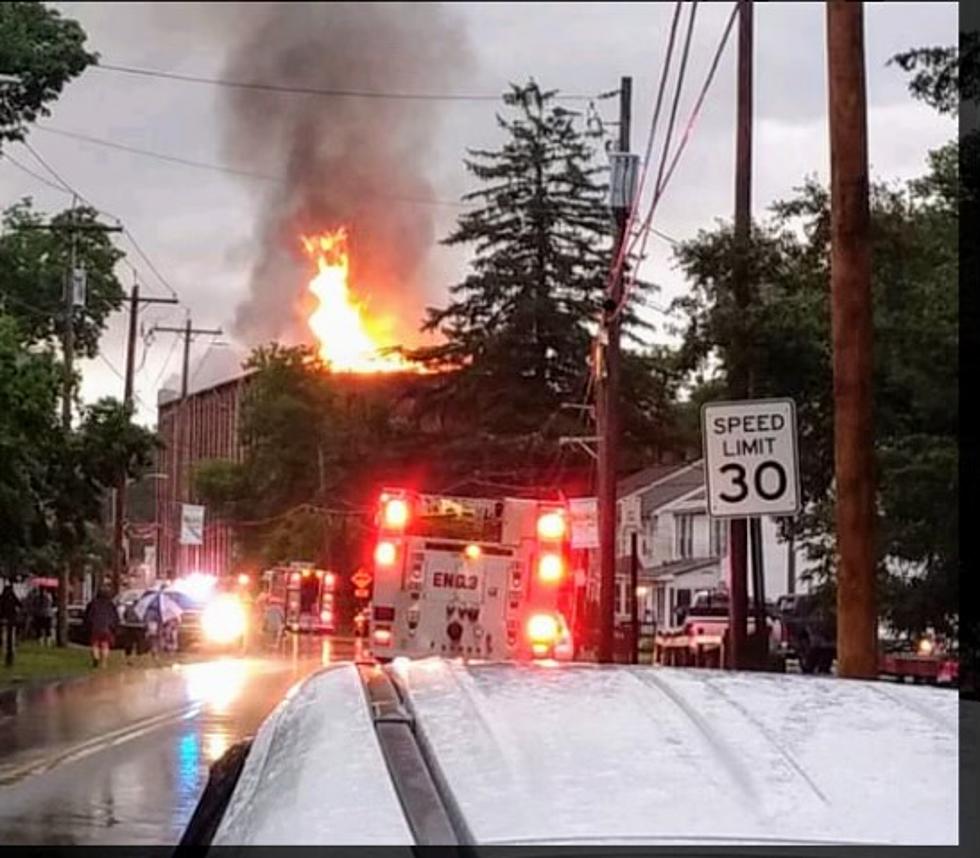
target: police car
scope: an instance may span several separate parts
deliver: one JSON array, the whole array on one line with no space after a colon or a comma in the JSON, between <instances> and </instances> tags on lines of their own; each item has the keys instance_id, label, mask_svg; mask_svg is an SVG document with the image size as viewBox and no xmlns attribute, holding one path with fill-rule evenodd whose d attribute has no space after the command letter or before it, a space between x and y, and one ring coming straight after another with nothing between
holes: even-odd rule
<instances>
[{"instance_id":1,"label":"police car","mask_svg":"<svg viewBox=\"0 0 980 858\"><path fill-rule=\"evenodd\" d=\"M250 741L234 747L216 766L187 830L182 845L346 845L441 844L582 845L608 855L610 845L956 844L958 837L958 696L940 689L797 675L752 674L642 666L545 662L471 663L434 657L385 665L341 663L324 668L293 688Z\"/></svg>"}]
</instances>

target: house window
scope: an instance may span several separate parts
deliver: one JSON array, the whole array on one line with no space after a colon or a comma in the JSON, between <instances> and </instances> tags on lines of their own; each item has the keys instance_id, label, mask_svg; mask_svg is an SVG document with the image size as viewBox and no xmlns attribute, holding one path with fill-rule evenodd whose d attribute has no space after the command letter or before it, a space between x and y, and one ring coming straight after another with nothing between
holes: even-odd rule
<instances>
[{"instance_id":1,"label":"house window","mask_svg":"<svg viewBox=\"0 0 980 858\"><path fill-rule=\"evenodd\" d=\"M710 552L712 556L723 556L727 553L728 533L728 521L725 519L711 519L711 543Z\"/></svg>"},{"instance_id":2,"label":"house window","mask_svg":"<svg viewBox=\"0 0 980 858\"><path fill-rule=\"evenodd\" d=\"M694 514L680 514L675 517L675 557L679 559L690 558L693 554Z\"/></svg>"},{"instance_id":3,"label":"house window","mask_svg":"<svg viewBox=\"0 0 980 858\"><path fill-rule=\"evenodd\" d=\"M666 588L660 585L656 590L656 608L655 617L658 625L667 625L666 608Z\"/></svg>"},{"instance_id":4,"label":"house window","mask_svg":"<svg viewBox=\"0 0 980 858\"><path fill-rule=\"evenodd\" d=\"M617 583L616 600L616 613L621 616L631 615L632 605L629 599L629 580L620 579Z\"/></svg>"}]
</instances>

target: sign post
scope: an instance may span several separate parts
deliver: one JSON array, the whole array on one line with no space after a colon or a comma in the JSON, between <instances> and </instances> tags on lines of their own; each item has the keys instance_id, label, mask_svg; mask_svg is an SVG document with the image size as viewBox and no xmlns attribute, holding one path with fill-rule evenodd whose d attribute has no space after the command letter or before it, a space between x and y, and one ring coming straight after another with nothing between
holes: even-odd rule
<instances>
[{"instance_id":1,"label":"sign post","mask_svg":"<svg viewBox=\"0 0 980 858\"><path fill-rule=\"evenodd\" d=\"M756 656L762 666L768 640L764 600L760 517L797 515L801 506L795 406L789 398L708 403L702 406L702 442L709 515L716 518L751 519L753 535L752 572L755 624ZM730 630L734 643L740 616L745 621L737 606L733 580L730 590Z\"/></svg>"}]
</instances>

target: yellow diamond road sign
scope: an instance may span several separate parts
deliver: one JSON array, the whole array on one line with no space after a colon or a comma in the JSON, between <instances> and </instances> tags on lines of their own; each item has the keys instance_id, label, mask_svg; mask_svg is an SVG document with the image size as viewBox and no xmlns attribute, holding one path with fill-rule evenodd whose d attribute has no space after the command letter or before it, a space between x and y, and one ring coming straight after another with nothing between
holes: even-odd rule
<instances>
[{"instance_id":1,"label":"yellow diamond road sign","mask_svg":"<svg viewBox=\"0 0 980 858\"><path fill-rule=\"evenodd\" d=\"M358 570L350 579L354 586L359 590L367 589L372 582L372 576L366 570Z\"/></svg>"}]
</instances>

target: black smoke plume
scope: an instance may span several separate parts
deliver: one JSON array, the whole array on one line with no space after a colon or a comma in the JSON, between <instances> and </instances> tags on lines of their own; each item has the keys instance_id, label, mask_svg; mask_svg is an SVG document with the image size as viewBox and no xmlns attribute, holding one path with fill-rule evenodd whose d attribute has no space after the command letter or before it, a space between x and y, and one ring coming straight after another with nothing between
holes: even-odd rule
<instances>
[{"instance_id":1,"label":"black smoke plume","mask_svg":"<svg viewBox=\"0 0 980 858\"><path fill-rule=\"evenodd\" d=\"M311 341L306 319L315 301L305 292L311 270L300 244L300 235L347 225L350 233L352 289L373 315L394 318L399 339L413 338L431 286L425 282L426 259L436 240L433 207L420 202L436 198L430 182L431 149L445 104L438 101L312 95L229 88L222 90L223 152L238 168L282 177L282 181L261 186L249 296L237 309L233 332L244 345L278 339L288 342ZM233 40L222 75L230 80L334 90L416 94L459 90L457 74L466 70L470 62L465 36L456 11L441 4L336 3L234 4L235 25L224 32ZM222 18L232 11L222 3Z\"/></svg>"}]
</instances>

